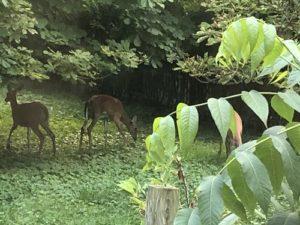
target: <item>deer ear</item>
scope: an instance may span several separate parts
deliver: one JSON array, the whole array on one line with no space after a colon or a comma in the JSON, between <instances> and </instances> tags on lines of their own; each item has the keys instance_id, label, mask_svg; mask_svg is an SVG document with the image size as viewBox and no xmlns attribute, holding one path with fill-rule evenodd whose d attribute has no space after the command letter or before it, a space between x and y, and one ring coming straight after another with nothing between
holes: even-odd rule
<instances>
[{"instance_id":1,"label":"deer ear","mask_svg":"<svg viewBox=\"0 0 300 225\"><path fill-rule=\"evenodd\" d=\"M132 123L136 123L137 121L137 116L135 116L137 115L133 116L132 121Z\"/></svg>"}]
</instances>

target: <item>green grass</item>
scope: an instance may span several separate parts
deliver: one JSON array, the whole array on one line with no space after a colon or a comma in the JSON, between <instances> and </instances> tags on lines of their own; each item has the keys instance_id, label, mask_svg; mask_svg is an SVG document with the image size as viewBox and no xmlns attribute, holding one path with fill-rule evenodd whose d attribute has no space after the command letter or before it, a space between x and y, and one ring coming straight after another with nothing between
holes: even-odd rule
<instances>
[{"instance_id":1,"label":"green grass","mask_svg":"<svg viewBox=\"0 0 300 225\"><path fill-rule=\"evenodd\" d=\"M37 156L38 140L32 133L31 150L27 150L25 128L18 128L14 133L12 139L12 152L4 151L7 136L12 123L10 106L3 101L6 89L0 88L0 125L1 129L0 138L0 185L1 189L0 196L0 224L6 225L15 224L72 224L139 225L141 218L136 208L130 204L128 195L119 189L117 185L120 181L134 176L141 183L148 182L150 175L141 172L145 159L144 139L151 129L151 123L140 120L139 125L140 131L138 140L135 147L124 145L123 141L114 124L109 123L109 131L108 146L104 149L104 139L102 123L100 121L93 132L94 140L94 145L91 151L78 152L79 131L83 121L83 101L76 96L61 92L53 92L37 90L33 92L28 90L23 90L18 98L19 102L27 102L35 100L43 102L48 108L50 112L50 126L56 135L58 153L54 158L51 153L51 143L48 137L42 155ZM216 173L222 167L216 156L219 146L218 141L214 140L198 139L194 148L188 156L184 165L190 190L197 187L202 176ZM150 121L144 110L135 106L127 108L128 112L138 111L138 116L146 121ZM85 148L87 143L85 138Z\"/></svg>"}]
</instances>

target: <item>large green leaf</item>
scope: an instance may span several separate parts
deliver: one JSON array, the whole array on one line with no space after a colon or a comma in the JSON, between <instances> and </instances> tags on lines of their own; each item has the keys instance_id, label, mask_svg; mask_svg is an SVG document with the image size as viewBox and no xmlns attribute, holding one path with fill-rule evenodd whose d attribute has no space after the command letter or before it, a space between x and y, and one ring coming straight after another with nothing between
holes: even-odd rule
<instances>
[{"instance_id":1,"label":"large green leaf","mask_svg":"<svg viewBox=\"0 0 300 225\"><path fill-rule=\"evenodd\" d=\"M198 187L199 192L198 201L198 207L200 212L200 216L202 224L209 225L215 225L219 224L224 208L222 197L222 190L223 184L224 184L221 176L211 176L207 177L204 177L200 184L199 189Z\"/></svg>"},{"instance_id":2,"label":"large green leaf","mask_svg":"<svg viewBox=\"0 0 300 225\"><path fill-rule=\"evenodd\" d=\"M271 199L272 206L274 207L276 213L277 212L285 210L284 209L284 208L274 196L272 196Z\"/></svg>"},{"instance_id":3,"label":"large green leaf","mask_svg":"<svg viewBox=\"0 0 300 225\"><path fill-rule=\"evenodd\" d=\"M230 123L232 118L233 110L232 106L228 103L228 101L223 98L217 99L213 98L209 98L211 99L208 99L208 107L210 111L216 125L221 135L224 144L225 142L228 130L230 126Z\"/></svg>"},{"instance_id":4,"label":"large green leaf","mask_svg":"<svg viewBox=\"0 0 300 225\"><path fill-rule=\"evenodd\" d=\"M276 136L271 136L272 138L272 142L274 146L279 152L281 154L282 162L283 160L284 173L286 177L287 181L293 192L295 199L298 199L300 195L300 157L296 155L295 151L293 149L287 140L280 138Z\"/></svg>"},{"instance_id":5,"label":"large green leaf","mask_svg":"<svg viewBox=\"0 0 300 225\"><path fill-rule=\"evenodd\" d=\"M241 63L246 63L249 57L250 47L250 45L247 40L247 30L246 21L242 19L240 23L233 23L231 27L231 32L229 32L233 35L233 39L237 41L234 46L235 46L234 50L234 54L233 56L237 61L242 60L244 61ZM245 51L240 51L240 48L244 50Z\"/></svg>"},{"instance_id":6,"label":"large green leaf","mask_svg":"<svg viewBox=\"0 0 300 225\"><path fill-rule=\"evenodd\" d=\"M156 162L157 163L161 163L161 164L165 162L165 156L164 151L163 144L160 137L157 133L153 133L146 138L146 148L148 151L150 159Z\"/></svg>"},{"instance_id":7,"label":"large green leaf","mask_svg":"<svg viewBox=\"0 0 300 225\"><path fill-rule=\"evenodd\" d=\"M249 59L250 55L251 47L249 42L248 41L247 36L248 34L246 20L242 20L241 23L241 33L239 33L239 35L243 35L245 37L241 37L242 43L241 42L242 50L239 52L241 52L241 56L243 60L243 65L247 63Z\"/></svg>"},{"instance_id":8,"label":"large green leaf","mask_svg":"<svg viewBox=\"0 0 300 225\"><path fill-rule=\"evenodd\" d=\"M257 68L262 62L266 54L264 42L264 35L263 30L264 24L260 23L259 26L259 30L257 38L256 44L251 54L251 73L253 74Z\"/></svg>"},{"instance_id":9,"label":"large green leaf","mask_svg":"<svg viewBox=\"0 0 300 225\"><path fill-rule=\"evenodd\" d=\"M275 26L266 23L253 17L246 18L242 18L231 23L222 35L222 40L215 60L225 67L238 67L251 65L251 79L256 81L267 75L276 82L281 80L279 72L293 61L300 64L300 48L293 40L284 41L279 37L277 35ZM300 79L294 76L293 79L289 79L288 85L292 86L299 82ZM259 73L258 77L255 73Z\"/></svg>"},{"instance_id":10,"label":"large green leaf","mask_svg":"<svg viewBox=\"0 0 300 225\"><path fill-rule=\"evenodd\" d=\"M278 71L282 68L283 68L279 63L278 65L279 60L282 64L283 63L283 59L279 56L285 56L284 54L288 53L286 52L288 51L284 51L284 47L281 42L277 39L275 39L274 46L271 52L264 58L263 69L270 68L273 70L269 72L271 73L277 71ZM292 54L287 54L290 55Z\"/></svg>"},{"instance_id":11,"label":"large green leaf","mask_svg":"<svg viewBox=\"0 0 300 225\"><path fill-rule=\"evenodd\" d=\"M167 116L165 117L159 117L154 120L153 127L153 132L157 133L160 137L161 140L166 154L168 155L172 155L175 149L175 126L174 121L171 116Z\"/></svg>"},{"instance_id":12,"label":"large green leaf","mask_svg":"<svg viewBox=\"0 0 300 225\"><path fill-rule=\"evenodd\" d=\"M267 122L269 111L268 103L264 96L258 92L254 90L253 90L249 92L243 91L242 94L242 99L253 111L263 122L267 128Z\"/></svg>"},{"instance_id":13,"label":"large green leaf","mask_svg":"<svg viewBox=\"0 0 300 225\"><path fill-rule=\"evenodd\" d=\"M270 200L272 192L272 187L271 182L266 169L262 162L252 153L245 151L241 152L237 152L236 154L236 158L237 160L240 164L242 168L245 178L247 184L254 194L259 204L265 213L266 214L267 214L270 202Z\"/></svg>"},{"instance_id":14,"label":"large green leaf","mask_svg":"<svg viewBox=\"0 0 300 225\"><path fill-rule=\"evenodd\" d=\"M294 114L294 109L289 106L289 105L284 102L282 98L281 99L278 95L274 95L271 100L271 104L272 108L276 111L276 113L285 119L289 122L291 122L293 118Z\"/></svg>"},{"instance_id":15,"label":"large green leaf","mask_svg":"<svg viewBox=\"0 0 300 225\"><path fill-rule=\"evenodd\" d=\"M241 42L230 43L230 40L236 39L236 33L232 25L228 27L228 31L227 33L223 33L223 40L222 45L220 48L220 49L224 49L224 51L222 51L222 54L226 55L230 56L229 55L233 57L234 59L239 61L240 57L240 53L239 49L240 47L239 43ZM218 52L221 53L221 51ZM229 61L228 63L230 63ZM218 59L218 56L217 57Z\"/></svg>"},{"instance_id":16,"label":"large green leaf","mask_svg":"<svg viewBox=\"0 0 300 225\"><path fill-rule=\"evenodd\" d=\"M291 90L287 90L287 91L283 93L281 92L278 93L279 97L283 99L283 101L298 112L300 112L300 97L295 91Z\"/></svg>"},{"instance_id":17,"label":"large green leaf","mask_svg":"<svg viewBox=\"0 0 300 225\"><path fill-rule=\"evenodd\" d=\"M288 86L291 87L295 86L296 84L300 84L300 69L293 68L293 69L289 74L287 81Z\"/></svg>"},{"instance_id":18,"label":"large green leaf","mask_svg":"<svg viewBox=\"0 0 300 225\"><path fill-rule=\"evenodd\" d=\"M199 209L197 208L183 208L185 209L181 209L178 211L174 221L174 225L201 225L200 218Z\"/></svg>"},{"instance_id":19,"label":"large green leaf","mask_svg":"<svg viewBox=\"0 0 300 225\"><path fill-rule=\"evenodd\" d=\"M290 208L294 210L295 209L295 205L296 201L294 199L293 193L291 189L287 183L283 182L281 188L282 186L282 191L284 194L286 198L290 205Z\"/></svg>"},{"instance_id":20,"label":"large green leaf","mask_svg":"<svg viewBox=\"0 0 300 225\"><path fill-rule=\"evenodd\" d=\"M156 132L158 130L160 121L163 117L158 117L154 119L153 126L153 132Z\"/></svg>"},{"instance_id":21,"label":"large green leaf","mask_svg":"<svg viewBox=\"0 0 300 225\"><path fill-rule=\"evenodd\" d=\"M272 127L271 127L267 129L263 132L263 135L272 136L270 135L274 136L278 136L285 139L287 138L286 131L285 133L286 128L283 126L274 126Z\"/></svg>"},{"instance_id":22,"label":"large green leaf","mask_svg":"<svg viewBox=\"0 0 300 225\"><path fill-rule=\"evenodd\" d=\"M282 43L278 39L276 32L275 26L266 23L253 17L249 17L240 19L230 24L227 29L223 32L221 45L220 45L216 60L226 66L233 64L232 59L241 64L245 65L250 58L251 70L252 75L262 64L262 69L268 68L262 73L266 74L270 74L277 70L271 66L275 61L276 59L280 58L284 48Z\"/></svg>"},{"instance_id":23,"label":"large green leaf","mask_svg":"<svg viewBox=\"0 0 300 225\"><path fill-rule=\"evenodd\" d=\"M287 131L287 133L289 140L293 146L295 150L299 153L300 153L300 126L297 126L297 127ZM289 123L287 126L287 128L289 128L293 126L300 125L300 123L294 122L293 123Z\"/></svg>"},{"instance_id":24,"label":"large green leaf","mask_svg":"<svg viewBox=\"0 0 300 225\"><path fill-rule=\"evenodd\" d=\"M220 223L219 225L232 225L236 223L239 219L237 215L233 214L229 214L231 215L226 216Z\"/></svg>"},{"instance_id":25,"label":"large green leaf","mask_svg":"<svg viewBox=\"0 0 300 225\"><path fill-rule=\"evenodd\" d=\"M249 188L245 180L242 169L241 165L235 160L227 166L228 175L230 176L233 188L234 188L235 193L236 193L246 209L251 213L253 213L255 208L256 208L256 199L253 193Z\"/></svg>"},{"instance_id":26,"label":"large green leaf","mask_svg":"<svg viewBox=\"0 0 300 225\"><path fill-rule=\"evenodd\" d=\"M277 40L276 39L275 44L273 51L267 56L265 58L262 70L259 75L258 77L262 77L270 74L274 74L275 75L281 70L292 62L293 58L293 56L286 50L284 50L284 48L282 44L281 44L279 40Z\"/></svg>"},{"instance_id":27,"label":"large green leaf","mask_svg":"<svg viewBox=\"0 0 300 225\"><path fill-rule=\"evenodd\" d=\"M238 152L245 151L254 152L257 141L255 140L254 140L244 143L236 148L235 150L234 148L233 154L234 152L233 156L234 155Z\"/></svg>"},{"instance_id":28,"label":"large green leaf","mask_svg":"<svg viewBox=\"0 0 300 225\"><path fill-rule=\"evenodd\" d=\"M189 106L183 103L179 103L176 111L177 121L178 131L180 143L180 147L183 152L187 152L191 147L197 134L198 130L198 128L199 118L197 109L193 106Z\"/></svg>"},{"instance_id":29,"label":"large green leaf","mask_svg":"<svg viewBox=\"0 0 300 225\"><path fill-rule=\"evenodd\" d=\"M295 41L291 40L287 40L283 42L285 46L293 56L298 64L300 64L300 50Z\"/></svg>"},{"instance_id":30,"label":"large green leaf","mask_svg":"<svg viewBox=\"0 0 300 225\"><path fill-rule=\"evenodd\" d=\"M123 190L129 193L135 197L139 197L137 195L141 187L140 186L135 179L135 178L130 177L129 179L121 181L118 185L118 187L119 187Z\"/></svg>"},{"instance_id":31,"label":"large green leaf","mask_svg":"<svg viewBox=\"0 0 300 225\"><path fill-rule=\"evenodd\" d=\"M260 160L263 163L267 170L274 190L278 194L281 189L281 185L283 178L283 165L280 153L275 149L272 143L272 139L270 139L257 145L256 148L255 154ZM258 142L266 138L266 136L262 136L258 141Z\"/></svg>"},{"instance_id":32,"label":"large green leaf","mask_svg":"<svg viewBox=\"0 0 300 225\"><path fill-rule=\"evenodd\" d=\"M245 209L243 205L237 198L233 191L232 191L230 187L225 184L224 184L222 192L222 195L225 206L227 208L232 212L237 215L243 220L247 220L247 215Z\"/></svg>"},{"instance_id":33,"label":"large green leaf","mask_svg":"<svg viewBox=\"0 0 300 225\"><path fill-rule=\"evenodd\" d=\"M252 52L256 44L257 40L258 33L259 29L259 23L257 19L253 17L249 17L247 18L246 19L246 24L248 32L248 37L250 45L250 51Z\"/></svg>"},{"instance_id":34,"label":"large green leaf","mask_svg":"<svg viewBox=\"0 0 300 225\"><path fill-rule=\"evenodd\" d=\"M286 212L282 212L282 213L275 214L268 222L267 225L299 225L300 223L300 218L299 213L295 212L291 213Z\"/></svg>"},{"instance_id":35,"label":"large green leaf","mask_svg":"<svg viewBox=\"0 0 300 225\"><path fill-rule=\"evenodd\" d=\"M275 26L268 24L264 24L263 26L264 40L265 54L267 55L273 50L275 42L277 36Z\"/></svg>"}]
</instances>

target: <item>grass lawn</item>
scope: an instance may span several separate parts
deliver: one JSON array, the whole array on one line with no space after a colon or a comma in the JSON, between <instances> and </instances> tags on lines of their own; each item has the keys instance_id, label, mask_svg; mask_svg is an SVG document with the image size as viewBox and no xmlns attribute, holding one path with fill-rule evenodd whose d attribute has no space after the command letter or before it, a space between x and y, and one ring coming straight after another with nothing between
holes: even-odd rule
<instances>
[{"instance_id":1,"label":"grass lawn","mask_svg":"<svg viewBox=\"0 0 300 225\"><path fill-rule=\"evenodd\" d=\"M109 123L109 135L107 148L104 148L103 126L100 121L94 130L94 145L92 150L79 153L78 148L79 131L83 121L83 101L75 96L61 92L50 92L23 90L18 98L19 102L26 102L36 100L43 102L48 108L50 112L50 126L56 135L58 154L52 157L50 140L47 136L44 151L40 157L36 154L38 142L33 132L31 138L31 150L26 147L26 128L18 128L14 133L12 139L12 152L5 151L5 145L9 130L12 123L10 106L4 102L6 90L3 86L0 90L0 182L1 191L0 196L0 224L6 225L15 224L79 224L90 225L94 224L113 225L139 225L141 218L136 208L131 205L127 194L119 189L117 185L120 181L134 176L139 182L144 183L149 181L150 175L141 172L145 159L144 138L150 133L151 123L139 121L140 132L136 146L126 146L113 123ZM212 174L218 171L222 164L215 158L220 144L214 140L200 138L185 165L188 180L191 191L198 186L201 176ZM129 106L128 112L139 110L138 117L143 118L144 110ZM88 142L85 138L85 148Z\"/></svg>"}]
</instances>

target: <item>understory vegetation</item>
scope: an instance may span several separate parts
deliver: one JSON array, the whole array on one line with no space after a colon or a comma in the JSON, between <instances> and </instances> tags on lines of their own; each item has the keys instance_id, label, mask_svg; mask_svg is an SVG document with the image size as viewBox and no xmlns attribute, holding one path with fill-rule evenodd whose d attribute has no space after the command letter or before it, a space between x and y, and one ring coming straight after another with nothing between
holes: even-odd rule
<instances>
[{"instance_id":1,"label":"understory vegetation","mask_svg":"<svg viewBox=\"0 0 300 225\"><path fill-rule=\"evenodd\" d=\"M1 120L0 147L1 151L0 164L0 184L1 188L0 199L0 224L6 225L11 224L89 224L140 225L141 217L134 206L129 203L128 195L117 186L121 180L131 177L135 177L142 182L149 182L150 174L140 173L145 163L145 155L144 138L150 131L151 123L145 123L142 118L147 121L145 117L144 109L135 106L127 107L128 114L132 115L134 109L140 119L139 124L139 137L135 147L123 145L123 140L114 124L110 122L108 134L107 147L104 146L103 123L99 121L93 132L94 142L93 148L89 151L86 138L83 152L78 152L79 131L83 121L83 101L77 97L67 93L39 90L32 91L24 89L18 97L19 102L26 102L34 100L43 102L50 110L50 126L56 135L58 154L52 157L50 140L47 136L43 154L39 157L37 153L38 147L38 140L35 135L31 133L31 148L27 150L26 129L19 127L14 133L12 139L12 152L5 151L5 145L7 136L12 123L10 106L4 102L6 88L0 87L0 112ZM203 130L203 134L210 138L198 140L185 168L187 172L187 178L191 187L198 187L198 177L214 173L220 168L220 162L216 157L219 145L216 133Z\"/></svg>"}]
</instances>

